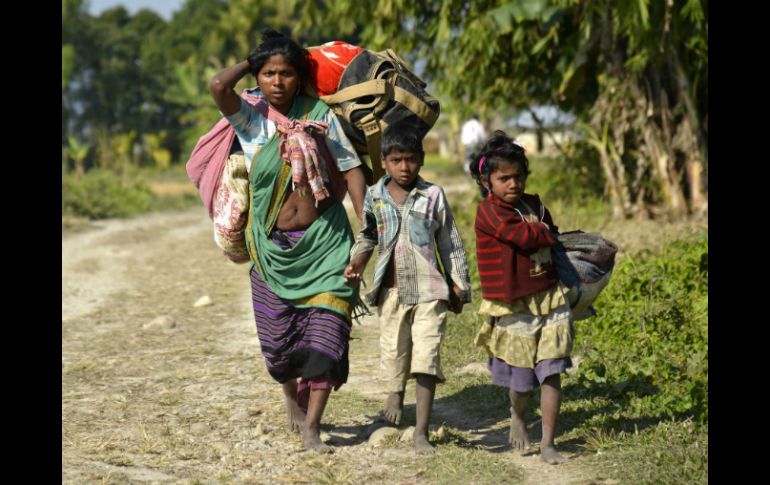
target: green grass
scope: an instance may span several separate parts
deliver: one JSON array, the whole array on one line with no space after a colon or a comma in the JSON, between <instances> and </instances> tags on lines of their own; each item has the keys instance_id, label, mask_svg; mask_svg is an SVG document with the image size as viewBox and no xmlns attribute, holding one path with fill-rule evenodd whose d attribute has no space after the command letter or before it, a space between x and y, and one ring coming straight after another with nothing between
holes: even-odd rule
<instances>
[{"instance_id":1,"label":"green grass","mask_svg":"<svg viewBox=\"0 0 770 485\"><path fill-rule=\"evenodd\" d=\"M98 169L89 170L81 178L72 173L65 173L62 177L62 215L69 217L80 217L92 220L117 217L124 218L153 211L180 209L202 204L195 188L187 176L183 165L175 165L171 169L165 170L146 168L131 168L122 173Z\"/></svg>"},{"instance_id":2,"label":"green grass","mask_svg":"<svg viewBox=\"0 0 770 485\"><path fill-rule=\"evenodd\" d=\"M708 425L700 425L691 421L673 421L661 423L645 432L616 433L599 430L590 435L587 442L595 453L590 464L604 475L637 484L695 484L708 483Z\"/></svg>"},{"instance_id":3,"label":"green grass","mask_svg":"<svg viewBox=\"0 0 770 485\"><path fill-rule=\"evenodd\" d=\"M308 483L332 485L345 485L357 483L416 483L437 484L471 484L486 485L520 482L523 476L521 468L509 461L504 454L486 452L470 446L459 431L446 427L441 437L432 436L432 443L440 445L440 452L428 457L414 458L411 449L411 444L391 440L387 447L402 452L396 455L383 455L378 458L378 465L384 465L375 470L366 470L365 482L361 476L362 470L352 466L347 456L337 454L325 457L310 457L302 463L296 473L297 477L306 477Z\"/></svg>"},{"instance_id":4,"label":"green grass","mask_svg":"<svg viewBox=\"0 0 770 485\"><path fill-rule=\"evenodd\" d=\"M147 183L143 180L128 176L120 176L108 171L92 170L80 178L70 173L62 179L62 208L63 214L81 216L91 219L99 219L113 217L128 217L151 210L152 193Z\"/></svg>"},{"instance_id":5,"label":"green grass","mask_svg":"<svg viewBox=\"0 0 770 485\"><path fill-rule=\"evenodd\" d=\"M329 422L348 419L351 417L376 416L382 407L382 401L367 397L364 397L354 393L340 391L333 394L333 399L330 399L324 414L324 419Z\"/></svg>"},{"instance_id":6,"label":"green grass","mask_svg":"<svg viewBox=\"0 0 770 485\"><path fill-rule=\"evenodd\" d=\"M460 444L450 441L441 444L441 452L429 458L423 462L416 462L411 468L418 477L426 483L439 484L466 484L470 483L479 485L520 482L522 478L522 472L520 467L507 460L505 454L495 453L476 449L462 444L462 439L459 438ZM449 440L456 439L456 433L450 431Z\"/></svg>"},{"instance_id":7,"label":"green grass","mask_svg":"<svg viewBox=\"0 0 770 485\"><path fill-rule=\"evenodd\" d=\"M551 213L561 232L578 229L599 231L611 222L611 206L602 197L602 184L598 178L598 166L594 172L585 167L575 164L571 165L561 159L530 155L530 175L527 180L526 192L538 194Z\"/></svg>"},{"instance_id":8,"label":"green grass","mask_svg":"<svg viewBox=\"0 0 770 485\"><path fill-rule=\"evenodd\" d=\"M456 413L480 423L505 420L510 416L509 412L510 404L507 388L491 384L490 379L487 375L455 375L449 374L453 376L447 379L446 383L437 386L436 397L437 401L450 406Z\"/></svg>"},{"instance_id":9,"label":"green grass","mask_svg":"<svg viewBox=\"0 0 770 485\"><path fill-rule=\"evenodd\" d=\"M613 400L612 412L629 419L660 419L692 417L701 422L708 422L708 240L704 233L691 239L680 240L668 245L659 253L641 253L627 256L616 268L611 282L595 303L600 315L576 323L577 341L576 352L584 356L576 381L568 383L564 394L573 398L604 396Z\"/></svg>"}]
</instances>

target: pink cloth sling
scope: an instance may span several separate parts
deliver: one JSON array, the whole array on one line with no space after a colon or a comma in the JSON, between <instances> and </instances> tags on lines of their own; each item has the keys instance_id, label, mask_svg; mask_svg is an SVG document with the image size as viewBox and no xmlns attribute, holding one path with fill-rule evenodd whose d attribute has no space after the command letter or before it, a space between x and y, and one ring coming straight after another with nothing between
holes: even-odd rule
<instances>
[{"instance_id":1,"label":"pink cloth sling","mask_svg":"<svg viewBox=\"0 0 770 485\"><path fill-rule=\"evenodd\" d=\"M272 108L263 97L250 94L248 89L241 94L244 100L257 107L261 114L275 123L282 138L280 148L281 158L290 163L293 156L292 180L295 184L302 183L307 178L306 184L310 185L316 200L321 200L328 195L319 176L319 159L325 160L332 190L337 199L341 201L344 197L346 185L321 135L326 132L326 122L290 120ZM186 170L190 179L196 187L211 218L213 214L214 197L221 182L222 174L235 137L235 132L227 119L223 118L206 134L198 140L186 165ZM300 161L299 154L304 154L304 160ZM311 155L317 154L317 158Z\"/></svg>"}]
</instances>

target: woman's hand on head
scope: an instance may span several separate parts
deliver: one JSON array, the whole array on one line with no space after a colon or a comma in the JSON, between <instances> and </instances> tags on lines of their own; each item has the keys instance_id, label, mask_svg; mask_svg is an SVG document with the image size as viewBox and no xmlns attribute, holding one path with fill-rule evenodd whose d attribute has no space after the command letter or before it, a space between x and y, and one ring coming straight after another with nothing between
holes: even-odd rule
<instances>
[{"instance_id":1,"label":"woman's hand on head","mask_svg":"<svg viewBox=\"0 0 770 485\"><path fill-rule=\"evenodd\" d=\"M235 91L235 86L239 80L249 73L249 65L247 61L243 61L235 65L225 68L215 75L212 79L209 85L209 89L210 93L222 114L227 116L237 113L240 108L241 99Z\"/></svg>"}]
</instances>

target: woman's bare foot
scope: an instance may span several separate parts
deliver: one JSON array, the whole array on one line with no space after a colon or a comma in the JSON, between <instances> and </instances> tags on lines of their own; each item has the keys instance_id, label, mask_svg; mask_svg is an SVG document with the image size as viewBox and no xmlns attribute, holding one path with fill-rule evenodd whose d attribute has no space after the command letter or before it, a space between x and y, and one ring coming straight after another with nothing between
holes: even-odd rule
<instances>
[{"instance_id":1,"label":"woman's bare foot","mask_svg":"<svg viewBox=\"0 0 770 485\"><path fill-rule=\"evenodd\" d=\"M541 445L540 450L541 459L547 463L552 464L556 464L563 463L569 460L558 453L553 445Z\"/></svg>"},{"instance_id":2,"label":"woman's bare foot","mask_svg":"<svg viewBox=\"0 0 770 485\"><path fill-rule=\"evenodd\" d=\"M414 441L415 451L418 455L426 455L435 454L436 448L429 443L427 436L420 434L415 433L414 437Z\"/></svg>"},{"instance_id":3,"label":"woman's bare foot","mask_svg":"<svg viewBox=\"0 0 770 485\"><path fill-rule=\"evenodd\" d=\"M299 433L304 425L305 420L306 416L299 406L296 402L296 400L292 401L286 397L285 402L287 411L288 423L290 430L296 433Z\"/></svg>"},{"instance_id":4,"label":"woman's bare foot","mask_svg":"<svg viewBox=\"0 0 770 485\"><path fill-rule=\"evenodd\" d=\"M297 401L297 385L296 381L292 380L283 384L283 389L287 414L289 429L294 432L298 433L302 431L305 422L306 414L300 407Z\"/></svg>"},{"instance_id":5,"label":"woman's bare foot","mask_svg":"<svg viewBox=\"0 0 770 485\"><path fill-rule=\"evenodd\" d=\"M316 430L307 429L303 429L302 438L303 445L306 450L321 453L333 453L333 448L325 444L320 438L320 432Z\"/></svg>"},{"instance_id":6,"label":"woman's bare foot","mask_svg":"<svg viewBox=\"0 0 770 485\"><path fill-rule=\"evenodd\" d=\"M524 420L520 418L514 413L512 413L509 437L509 441L513 449L518 450L526 450L530 449L530 442Z\"/></svg>"},{"instance_id":7,"label":"woman's bare foot","mask_svg":"<svg viewBox=\"0 0 770 485\"><path fill-rule=\"evenodd\" d=\"M383 412L386 420L392 424L399 425L403 414L403 407L404 391L400 392L391 392L386 399L384 406Z\"/></svg>"}]
</instances>

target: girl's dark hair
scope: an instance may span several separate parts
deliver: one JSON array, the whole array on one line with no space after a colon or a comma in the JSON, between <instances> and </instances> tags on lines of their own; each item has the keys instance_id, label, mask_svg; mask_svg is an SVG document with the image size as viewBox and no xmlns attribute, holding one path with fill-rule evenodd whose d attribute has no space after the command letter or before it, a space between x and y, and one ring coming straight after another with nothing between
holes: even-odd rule
<instances>
[{"instance_id":1,"label":"girl's dark hair","mask_svg":"<svg viewBox=\"0 0 770 485\"><path fill-rule=\"evenodd\" d=\"M295 41L288 37L273 29L267 29L262 32L262 42L248 55L247 59L252 74L256 77L266 62L274 55L280 55L284 57L288 63L295 68L299 76L300 86L303 86L305 82L309 80L310 76L310 69L309 54L307 50L299 46Z\"/></svg>"},{"instance_id":2,"label":"girl's dark hair","mask_svg":"<svg viewBox=\"0 0 770 485\"><path fill-rule=\"evenodd\" d=\"M486 196L490 191L482 185L482 180L489 181L491 175L499 166L500 160L505 160L511 163L517 162L521 164L527 177L530 173L528 165L529 163L524 150L520 145L514 143L514 139L510 138L502 130L496 130L491 137L484 145L479 152L471 155L469 165L471 175L479 186L480 190L482 196ZM485 157L481 172L479 170L479 161Z\"/></svg>"}]
</instances>

